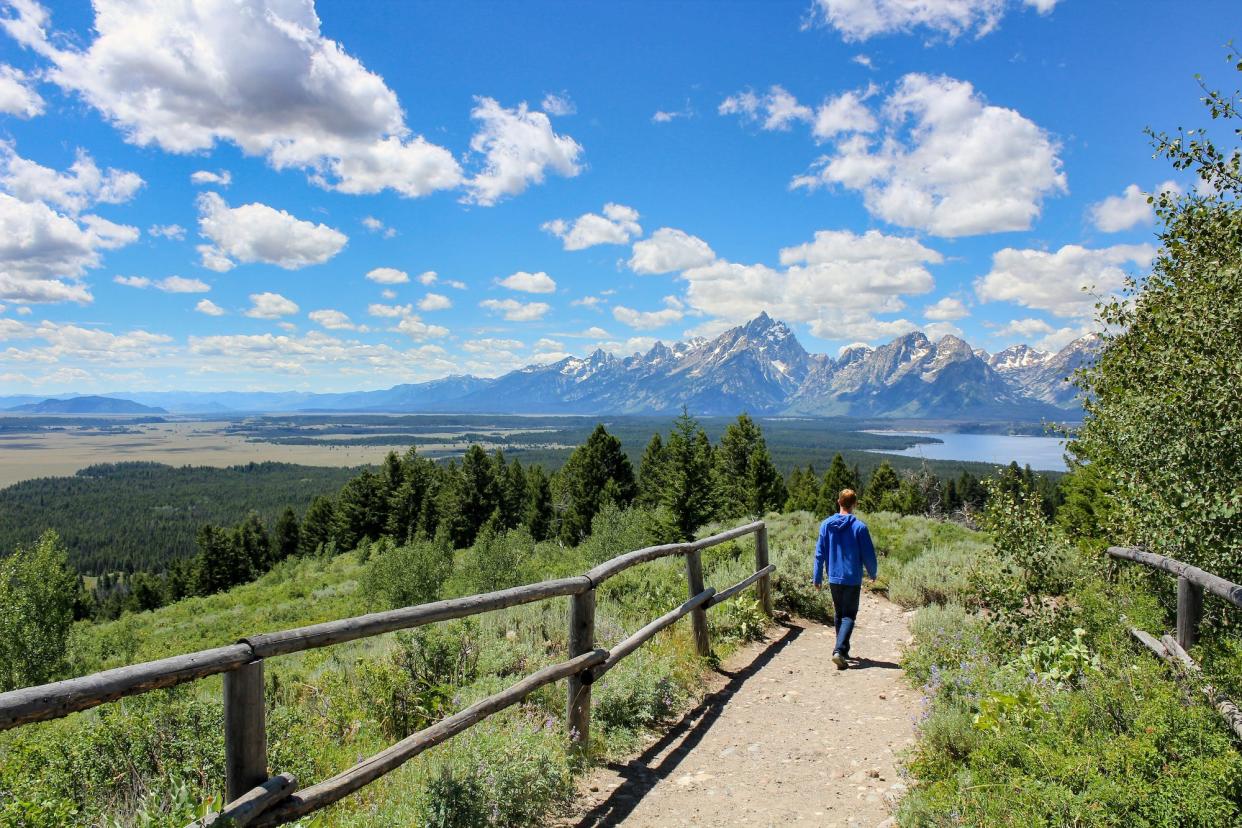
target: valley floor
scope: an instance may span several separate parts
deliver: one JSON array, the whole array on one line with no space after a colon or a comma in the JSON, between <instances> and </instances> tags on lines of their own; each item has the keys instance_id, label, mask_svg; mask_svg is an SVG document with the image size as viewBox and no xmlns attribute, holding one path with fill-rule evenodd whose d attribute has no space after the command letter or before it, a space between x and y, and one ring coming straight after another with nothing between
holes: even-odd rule
<instances>
[{"instance_id":1,"label":"valley floor","mask_svg":"<svg viewBox=\"0 0 1242 828\"><path fill-rule=\"evenodd\" d=\"M767 640L748 646L726 660L703 702L684 716L670 732L652 740L642 754L628 763L607 765L585 779L578 811L561 825L594 828L605 826L752 825L889 826L889 805L905 788L896 771L900 752L914 742L914 722L919 712L919 693L910 688L899 665L902 647L909 641L909 612L865 590L852 648L859 668L838 672L830 662L836 635L832 627L799 619L771 628Z\"/></svg>"}]
</instances>

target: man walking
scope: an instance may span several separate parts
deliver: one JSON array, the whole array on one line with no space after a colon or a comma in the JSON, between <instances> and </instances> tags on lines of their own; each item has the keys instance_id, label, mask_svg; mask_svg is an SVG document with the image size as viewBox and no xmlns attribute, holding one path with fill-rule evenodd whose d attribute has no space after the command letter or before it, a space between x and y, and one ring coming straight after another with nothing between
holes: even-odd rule
<instances>
[{"instance_id":1,"label":"man walking","mask_svg":"<svg viewBox=\"0 0 1242 828\"><path fill-rule=\"evenodd\" d=\"M850 639L858 610L864 566L869 577L874 581L877 571L877 562L873 544L866 524L852 514L858 498L851 488L840 491L838 499L839 513L830 516L822 522L816 551L813 581L816 589L822 589L823 574L826 569L833 603L837 638L832 660L839 670L848 668Z\"/></svg>"}]
</instances>

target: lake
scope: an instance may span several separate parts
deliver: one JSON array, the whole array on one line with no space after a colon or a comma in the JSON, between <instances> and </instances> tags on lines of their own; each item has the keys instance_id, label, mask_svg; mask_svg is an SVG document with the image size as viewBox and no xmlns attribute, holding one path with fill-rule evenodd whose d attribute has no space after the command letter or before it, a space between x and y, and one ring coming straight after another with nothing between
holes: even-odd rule
<instances>
[{"instance_id":1,"label":"lake","mask_svg":"<svg viewBox=\"0 0 1242 828\"><path fill-rule=\"evenodd\" d=\"M1015 460L1019 465L1030 465L1032 469L1046 471L1065 471L1067 467L1063 457L1065 441L1056 437L938 432L903 432L874 430L869 433L933 438L941 442L919 444L903 450L871 450L883 453L924 458L930 460L961 460L1005 464Z\"/></svg>"}]
</instances>

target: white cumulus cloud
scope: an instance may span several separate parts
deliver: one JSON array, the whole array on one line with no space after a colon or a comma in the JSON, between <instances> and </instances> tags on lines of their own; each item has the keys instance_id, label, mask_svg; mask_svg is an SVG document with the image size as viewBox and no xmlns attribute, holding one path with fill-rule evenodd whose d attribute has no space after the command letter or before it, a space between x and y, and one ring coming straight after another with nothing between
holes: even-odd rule
<instances>
[{"instance_id":1,"label":"white cumulus cloud","mask_svg":"<svg viewBox=\"0 0 1242 828\"><path fill-rule=\"evenodd\" d=\"M356 327L352 322L347 314L335 309L322 309L309 312L307 317L325 329L336 330L352 330Z\"/></svg>"},{"instance_id":2,"label":"white cumulus cloud","mask_svg":"<svg viewBox=\"0 0 1242 828\"><path fill-rule=\"evenodd\" d=\"M191 183L198 185L211 185L226 188L230 186L232 180L232 176L230 171L222 169L216 172L205 170L200 170L191 174Z\"/></svg>"},{"instance_id":3,"label":"white cumulus cloud","mask_svg":"<svg viewBox=\"0 0 1242 828\"><path fill-rule=\"evenodd\" d=\"M681 320L685 315L680 302L668 296L665 301L666 307L660 310L652 311L640 311L619 305L613 307L613 316L620 322L630 327L640 330L650 330L662 327Z\"/></svg>"},{"instance_id":4,"label":"white cumulus cloud","mask_svg":"<svg viewBox=\"0 0 1242 828\"><path fill-rule=\"evenodd\" d=\"M707 265L715 259L715 253L705 241L678 229L665 227L657 230L647 239L635 243L632 248L632 255L628 262L630 269L639 274L660 274Z\"/></svg>"},{"instance_id":5,"label":"white cumulus cloud","mask_svg":"<svg viewBox=\"0 0 1242 828\"><path fill-rule=\"evenodd\" d=\"M246 311L246 316L263 319L274 319L295 314L299 311L298 305L280 294L269 292L264 292L249 295L253 306Z\"/></svg>"},{"instance_id":6,"label":"white cumulus cloud","mask_svg":"<svg viewBox=\"0 0 1242 828\"><path fill-rule=\"evenodd\" d=\"M163 238L171 240L180 240L184 239L186 233L185 228L177 224L160 225L156 224L149 227L147 231L149 235L159 238Z\"/></svg>"},{"instance_id":7,"label":"white cumulus cloud","mask_svg":"<svg viewBox=\"0 0 1242 828\"><path fill-rule=\"evenodd\" d=\"M809 188L836 185L861 192L868 212L885 221L947 237L1028 229L1040 214L1044 198L1068 191L1056 141L1044 130L1015 110L988 104L970 83L942 76L934 77L916 73L904 76L882 106L885 134L874 138L858 133L847 135L806 174L793 179L790 186Z\"/></svg>"},{"instance_id":8,"label":"white cumulus cloud","mask_svg":"<svg viewBox=\"0 0 1242 828\"><path fill-rule=\"evenodd\" d=\"M1008 301L1027 308L1046 311L1062 317L1085 318L1092 316L1097 298L1106 298L1122 287L1127 273L1145 270L1151 265L1156 250L1150 245L1139 244L1090 249L1077 245L1066 245L1054 252L1041 250L1005 248L994 253L991 271L975 281L975 292L982 301Z\"/></svg>"},{"instance_id":9,"label":"white cumulus cloud","mask_svg":"<svg viewBox=\"0 0 1242 828\"><path fill-rule=\"evenodd\" d=\"M452 306L452 302L450 298L441 294L432 293L428 293L419 301L418 306L420 310L427 312L450 309Z\"/></svg>"},{"instance_id":10,"label":"white cumulus cloud","mask_svg":"<svg viewBox=\"0 0 1242 828\"><path fill-rule=\"evenodd\" d=\"M232 142L248 155L263 156L274 169L302 169L315 184L349 193L373 193L387 188L409 197L458 186L462 169L449 151L411 133L395 93L337 42L323 36L312 0L95 0L94 37L83 49L51 29L50 14L34 0L14 3L15 14L0 22L15 39L47 60L46 78L95 107L133 143L181 154L208 151L218 142Z\"/></svg>"},{"instance_id":11,"label":"white cumulus cloud","mask_svg":"<svg viewBox=\"0 0 1242 828\"><path fill-rule=\"evenodd\" d=\"M1089 206L1088 213L1096 229L1102 232L1113 233L1131 229L1142 224L1150 225L1154 222L1155 216L1153 208L1147 201L1147 194L1142 191L1137 184L1129 184L1120 196L1109 196ZM1173 181L1165 181L1156 188L1155 193L1169 191L1175 193L1181 193L1180 187Z\"/></svg>"},{"instance_id":12,"label":"white cumulus cloud","mask_svg":"<svg viewBox=\"0 0 1242 828\"><path fill-rule=\"evenodd\" d=\"M733 114L741 116L745 121L758 122L764 130L786 130L796 122L811 122L815 115L809 107L799 103L793 95L779 85L772 85L767 93L757 94L752 90L746 90L727 97L718 107L719 114L726 115Z\"/></svg>"},{"instance_id":13,"label":"white cumulus cloud","mask_svg":"<svg viewBox=\"0 0 1242 828\"><path fill-rule=\"evenodd\" d=\"M561 239L565 250L579 250L602 244L626 244L643 232L638 222L639 212L631 207L614 203L606 203L602 210L603 215L588 212L572 220L556 219L542 224L540 228Z\"/></svg>"},{"instance_id":14,"label":"white cumulus cloud","mask_svg":"<svg viewBox=\"0 0 1242 828\"><path fill-rule=\"evenodd\" d=\"M93 297L81 278L87 271L100 265L103 251L119 248L131 243L140 236L137 228L113 223L94 215L70 216L56 211L42 201L25 201L6 192L0 192L0 299L29 303L76 302L82 304L90 303Z\"/></svg>"},{"instance_id":15,"label":"white cumulus cloud","mask_svg":"<svg viewBox=\"0 0 1242 828\"><path fill-rule=\"evenodd\" d=\"M44 111L45 103L40 95L33 89L33 79L20 70L6 64L0 64L0 113L3 113L29 119L39 115Z\"/></svg>"},{"instance_id":16,"label":"white cumulus cloud","mask_svg":"<svg viewBox=\"0 0 1242 828\"><path fill-rule=\"evenodd\" d=\"M39 201L55 206L70 214L75 214L99 204L117 204L129 201L145 183L136 173L111 168L101 171L87 151L79 149L74 162L64 174L19 156L10 142L0 142L0 187L23 201L34 202Z\"/></svg>"},{"instance_id":17,"label":"white cumulus cloud","mask_svg":"<svg viewBox=\"0 0 1242 828\"><path fill-rule=\"evenodd\" d=\"M875 36L924 30L950 41L966 34L981 37L995 30L1006 13L1019 2L1008 0L814 0L812 7L813 21L837 29L846 41L863 41ZM1049 14L1059 0L1021 0L1021 6L1033 8L1040 14Z\"/></svg>"},{"instance_id":18,"label":"white cumulus cloud","mask_svg":"<svg viewBox=\"0 0 1242 828\"><path fill-rule=\"evenodd\" d=\"M222 272L230 269L238 263L263 262L292 270L328 261L344 247L348 239L344 234L326 225L298 219L289 213L257 202L230 208L217 193L207 192L198 197L200 234L212 243L200 247L204 267Z\"/></svg>"},{"instance_id":19,"label":"white cumulus cloud","mask_svg":"<svg viewBox=\"0 0 1242 828\"><path fill-rule=\"evenodd\" d=\"M220 306L208 299L204 298L195 305L195 310L200 313L211 316L220 316L225 315L226 311Z\"/></svg>"},{"instance_id":20,"label":"white cumulus cloud","mask_svg":"<svg viewBox=\"0 0 1242 828\"><path fill-rule=\"evenodd\" d=\"M936 322L948 322L969 316L969 311L961 300L953 297L945 297L924 308L924 318Z\"/></svg>"},{"instance_id":21,"label":"white cumulus cloud","mask_svg":"<svg viewBox=\"0 0 1242 828\"><path fill-rule=\"evenodd\" d=\"M409 278L407 273L398 269L387 267L380 267L371 270L366 274L366 278L371 281L381 284L401 284L408 283Z\"/></svg>"},{"instance_id":22,"label":"white cumulus cloud","mask_svg":"<svg viewBox=\"0 0 1242 828\"><path fill-rule=\"evenodd\" d=\"M541 271L533 273L518 271L503 279L498 280L499 285L515 291L539 294L546 294L556 292L556 282L546 273Z\"/></svg>"},{"instance_id":23,"label":"white cumulus cloud","mask_svg":"<svg viewBox=\"0 0 1242 828\"><path fill-rule=\"evenodd\" d=\"M691 309L711 319L702 330L716 331L751 318L761 309L791 323L807 322L815 335L829 340L872 340L904 333L919 327L908 319L880 319L877 315L898 313L906 307L905 296L926 294L934 288L934 279L926 266L943 262L943 255L911 238L887 235L873 230L860 235L846 230L817 231L812 241L780 250L782 268L717 260L704 266L689 269L680 274L687 284L684 301Z\"/></svg>"},{"instance_id":24,"label":"white cumulus cloud","mask_svg":"<svg viewBox=\"0 0 1242 828\"><path fill-rule=\"evenodd\" d=\"M542 318L550 309L550 305L543 302L529 302L525 303L510 299L499 300L489 299L480 302L479 306L496 315L502 315L505 320L520 322L536 321Z\"/></svg>"},{"instance_id":25,"label":"white cumulus cloud","mask_svg":"<svg viewBox=\"0 0 1242 828\"><path fill-rule=\"evenodd\" d=\"M479 97L471 114L481 125L471 140L471 149L483 157L483 168L466 182L468 190L467 201L486 206L493 205L503 198L521 193L531 184L542 183L548 170L565 177L574 177L582 170L579 161L583 149L573 138L555 133L548 115L543 112L530 110L524 102L513 108L502 107L494 98Z\"/></svg>"}]
</instances>

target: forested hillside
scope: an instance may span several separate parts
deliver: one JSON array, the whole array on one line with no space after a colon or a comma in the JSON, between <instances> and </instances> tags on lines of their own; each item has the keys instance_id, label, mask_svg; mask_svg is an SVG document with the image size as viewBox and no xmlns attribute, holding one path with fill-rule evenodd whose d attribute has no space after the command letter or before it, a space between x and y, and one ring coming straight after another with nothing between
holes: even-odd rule
<instances>
[{"instance_id":1,"label":"forested hillside","mask_svg":"<svg viewBox=\"0 0 1242 828\"><path fill-rule=\"evenodd\" d=\"M260 463L226 468L176 467L153 463L122 463L91 466L73 476L28 480L0 490L0 556L37 539L47 528L57 531L69 550L72 565L86 575L120 571L163 570L172 559L191 557L196 551L195 534L204 523L235 523L252 510L270 524L287 505L304 510L316 495L336 491L357 472L351 468L309 467L278 463Z\"/></svg>"}]
</instances>

